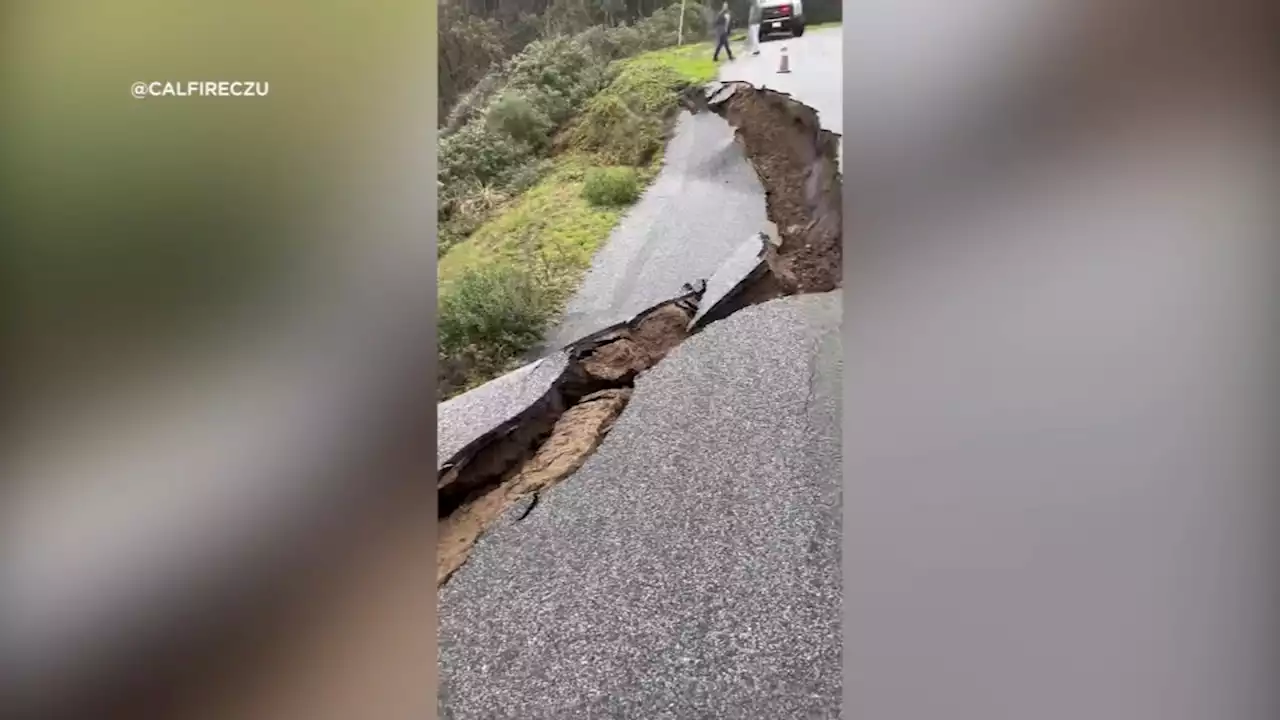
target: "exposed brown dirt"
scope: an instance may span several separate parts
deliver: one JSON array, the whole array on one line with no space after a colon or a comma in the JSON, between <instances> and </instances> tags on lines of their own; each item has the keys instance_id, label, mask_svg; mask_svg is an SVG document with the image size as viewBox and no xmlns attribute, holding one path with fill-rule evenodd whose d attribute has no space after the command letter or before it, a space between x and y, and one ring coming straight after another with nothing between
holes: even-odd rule
<instances>
[{"instance_id":1,"label":"exposed brown dirt","mask_svg":"<svg viewBox=\"0 0 1280 720\"><path fill-rule=\"evenodd\" d=\"M530 448L550 431L564 406L564 399L554 392L525 413L508 432L492 441L481 451L457 463L439 476L437 487L439 508L442 516L451 512L474 494L486 490L506 475L526 457Z\"/></svg>"},{"instance_id":2,"label":"exposed brown dirt","mask_svg":"<svg viewBox=\"0 0 1280 720\"><path fill-rule=\"evenodd\" d=\"M599 391L585 397L577 404L565 411L556 423L549 437L515 473L491 491L479 495L439 521L437 583L442 585L467 559L475 542L511 505L526 496L537 493L559 482L577 470L595 450L624 408L631 395L631 388L617 388Z\"/></svg>"},{"instance_id":3,"label":"exposed brown dirt","mask_svg":"<svg viewBox=\"0 0 1280 720\"><path fill-rule=\"evenodd\" d=\"M662 304L644 313L632 321L571 352L570 365L548 395L481 448L443 472L438 479L440 521L437 580L441 585L466 562L476 541L514 503L570 476L595 451L630 398L630 386L639 374L652 367L687 336L694 308L686 298Z\"/></svg>"},{"instance_id":4,"label":"exposed brown dirt","mask_svg":"<svg viewBox=\"0 0 1280 720\"><path fill-rule=\"evenodd\" d=\"M732 124L766 190L767 213L780 232L781 245L776 253L766 258L772 277L743 295L765 299L790 294L830 291L841 286L842 274L841 182L837 162L839 136L820 128L815 111L783 94L737 82L735 92L723 103L707 106Z\"/></svg>"},{"instance_id":5,"label":"exposed brown dirt","mask_svg":"<svg viewBox=\"0 0 1280 720\"><path fill-rule=\"evenodd\" d=\"M600 346L582 361L582 368L590 377L607 382L627 382L640 372L651 367L663 358L667 351L684 340L688 333L687 328L691 315L677 305L666 305L645 316L627 336Z\"/></svg>"},{"instance_id":6,"label":"exposed brown dirt","mask_svg":"<svg viewBox=\"0 0 1280 720\"><path fill-rule=\"evenodd\" d=\"M513 490L522 495L546 488L578 469L607 433L629 400L632 392L632 388L618 388L599 391L586 397L563 414L548 439L521 469L514 479Z\"/></svg>"}]
</instances>

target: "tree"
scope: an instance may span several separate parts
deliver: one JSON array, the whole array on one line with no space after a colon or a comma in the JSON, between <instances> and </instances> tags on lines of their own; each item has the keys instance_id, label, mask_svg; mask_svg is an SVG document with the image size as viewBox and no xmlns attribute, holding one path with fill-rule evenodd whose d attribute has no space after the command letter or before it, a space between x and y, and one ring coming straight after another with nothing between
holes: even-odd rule
<instances>
[{"instance_id":1,"label":"tree","mask_svg":"<svg viewBox=\"0 0 1280 720\"><path fill-rule=\"evenodd\" d=\"M597 7L604 16L607 24L612 27L617 25L618 19L620 17L626 16L628 9L628 0L596 0Z\"/></svg>"}]
</instances>

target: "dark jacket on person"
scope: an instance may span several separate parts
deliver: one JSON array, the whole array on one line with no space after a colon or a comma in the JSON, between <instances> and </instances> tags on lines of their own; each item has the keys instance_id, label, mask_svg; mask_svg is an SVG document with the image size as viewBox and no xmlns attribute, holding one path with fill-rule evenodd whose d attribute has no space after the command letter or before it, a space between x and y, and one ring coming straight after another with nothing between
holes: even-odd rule
<instances>
[{"instance_id":1,"label":"dark jacket on person","mask_svg":"<svg viewBox=\"0 0 1280 720\"><path fill-rule=\"evenodd\" d=\"M717 13L714 25L715 31L718 37L722 37L728 35L731 18L728 10L722 10Z\"/></svg>"}]
</instances>

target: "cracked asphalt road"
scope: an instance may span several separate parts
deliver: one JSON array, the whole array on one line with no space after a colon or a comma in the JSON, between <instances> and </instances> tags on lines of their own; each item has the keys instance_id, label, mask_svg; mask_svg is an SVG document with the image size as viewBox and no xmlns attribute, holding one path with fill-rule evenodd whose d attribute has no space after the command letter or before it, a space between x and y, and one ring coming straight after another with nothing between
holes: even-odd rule
<instances>
[{"instance_id":1,"label":"cracked asphalt road","mask_svg":"<svg viewBox=\"0 0 1280 720\"><path fill-rule=\"evenodd\" d=\"M842 27L808 31L800 38L765 38L761 44L761 54L755 57L745 53L735 56L735 60L722 66L719 78L724 81L746 81L757 87L762 87L786 93L817 111L821 128L843 135ZM782 47L787 47L791 72L786 74L777 73Z\"/></svg>"},{"instance_id":2,"label":"cracked asphalt road","mask_svg":"<svg viewBox=\"0 0 1280 720\"><path fill-rule=\"evenodd\" d=\"M721 118L710 113L695 115L681 113L666 151L665 164L658 177L598 251L581 287L568 304L559 324L547 335L546 348L557 349L597 330L626 319L655 304L681 293L682 284L711 275L719 264L750 235L761 230L766 222L764 191L740 144L734 141L732 128Z\"/></svg>"},{"instance_id":3,"label":"cracked asphalt road","mask_svg":"<svg viewBox=\"0 0 1280 720\"><path fill-rule=\"evenodd\" d=\"M595 257L581 287L568 304L559 324L549 332L544 349L560 348L596 330L625 319L680 292L683 283L707 277L751 235L761 230L766 222L764 190L725 120L708 113L698 115L680 114L661 173L633 209L624 217ZM740 55L721 67L720 80L742 80L790 94L817 110L823 128L842 134L841 28L810 31L804 37L763 41L761 56ZM792 73L777 74L778 56L783 46L789 48Z\"/></svg>"},{"instance_id":4,"label":"cracked asphalt road","mask_svg":"<svg viewBox=\"0 0 1280 720\"><path fill-rule=\"evenodd\" d=\"M489 382L470 392L437 405L437 470L441 469L459 452L488 433L494 428L526 411L548 391L568 365L568 354L556 352Z\"/></svg>"},{"instance_id":5,"label":"cracked asphalt road","mask_svg":"<svg viewBox=\"0 0 1280 720\"><path fill-rule=\"evenodd\" d=\"M841 294L836 292L780 299L740 311L680 345L660 364L639 379L630 405L598 450L569 481L549 491L525 519L500 526L479 542L471 559L440 592L440 717L456 720L603 718L838 718L841 692L840 451Z\"/></svg>"}]
</instances>

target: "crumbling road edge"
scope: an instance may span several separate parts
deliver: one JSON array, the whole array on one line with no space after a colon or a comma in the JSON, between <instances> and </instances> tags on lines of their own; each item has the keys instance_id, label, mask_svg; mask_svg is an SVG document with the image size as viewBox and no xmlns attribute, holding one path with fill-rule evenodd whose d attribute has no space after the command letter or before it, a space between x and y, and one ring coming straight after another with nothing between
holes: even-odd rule
<instances>
[{"instance_id":1,"label":"crumbling road edge","mask_svg":"<svg viewBox=\"0 0 1280 720\"><path fill-rule=\"evenodd\" d=\"M438 476L437 497L440 531L438 550L438 583L442 584L464 563L475 541L518 499L551 486L573 473L594 451L624 409L636 377L654 365L688 336L688 327L703 291L700 285L679 296L644 311L631 320L597 332L564 349L568 356L564 371L550 383L546 392L526 409L465 448L443 466Z\"/></svg>"},{"instance_id":2,"label":"crumbling road edge","mask_svg":"<svg viewBox=\"0 0 1280 720\"><path fill-rule=\"evenodd\" d=\"M841 178L837 160L840 136L820 127L816 111L785 94L736 82L691 89L682 99L688 110L715 112L732 125L765 189L769 225L758 238L749 238L743 252L755 251L755 262L736 253L711 279L718 289L706 308L701 308L708 282L686 287L687 293L644 311L631 320L597 332L566 347L567 366L540 399L463 450L443 466L437 482L440 526L437 583L443 585L465 562L475 542L517 502L524 506L508 520L517 522L530 512L540 492L573 474L598 447L626 406L636 377L658 363L673 348L703 328L747 306L790 295L831 291L842 285Z\"/></svg>"}]
</instances>

